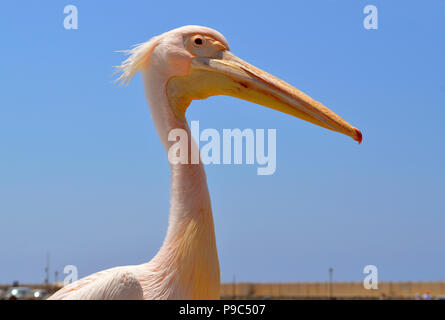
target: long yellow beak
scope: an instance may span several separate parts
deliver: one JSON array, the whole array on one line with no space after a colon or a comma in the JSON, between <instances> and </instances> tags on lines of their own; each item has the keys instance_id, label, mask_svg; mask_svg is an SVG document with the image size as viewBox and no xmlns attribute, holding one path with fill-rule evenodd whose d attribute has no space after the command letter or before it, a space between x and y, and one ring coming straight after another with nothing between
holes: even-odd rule
<instances>
[{"instance_id":1,"label":"long yellow beak","mask_svg":"<svg viewBox=\"0 0 445 320\"><path fill-rule=\"evenodd\" d=\"M175 112L178 116L182 117L190 101L196 99L204 99L210 96L219 95L228 95L271 108L307 121L320 126L349 136L360 143L363 139L360 131L348 123L339 116L323 105L287 83L245 62L228 51L222 50L217 58L209 58L197 57L192 60L189 74L184 77L175 77L170 80L167 89L169 97L176 101L175 105L180 106Z\"/></svg>"}]
</instances>

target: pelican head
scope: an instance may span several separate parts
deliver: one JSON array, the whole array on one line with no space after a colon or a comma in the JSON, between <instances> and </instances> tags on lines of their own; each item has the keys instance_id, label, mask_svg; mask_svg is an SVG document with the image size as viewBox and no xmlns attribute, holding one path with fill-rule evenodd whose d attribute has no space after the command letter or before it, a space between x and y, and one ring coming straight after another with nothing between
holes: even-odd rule
<instances>
[{"instance_id":1,"label":"pelican head","mask_svg":"<svg viewBox=\"0 0 445 320\"><path fill-rule=\"evenodd\" d=\"M148 73L156 69L156 76L149 81L164 81L170 107L178 120L185 121L185 112L191 101L217 95L228 95L262 105L307 121L325 128L347 135L360 143L362 139L362 133L325 106L287 83L266 72L261 70L242 60L232 53L226 40L219 32L209 28L198 26L185 26L165 33L137 46L128 52L131 56L117 69L122 72L119 80L126 84L139 70Z\"/></svg>"}]
</instances>

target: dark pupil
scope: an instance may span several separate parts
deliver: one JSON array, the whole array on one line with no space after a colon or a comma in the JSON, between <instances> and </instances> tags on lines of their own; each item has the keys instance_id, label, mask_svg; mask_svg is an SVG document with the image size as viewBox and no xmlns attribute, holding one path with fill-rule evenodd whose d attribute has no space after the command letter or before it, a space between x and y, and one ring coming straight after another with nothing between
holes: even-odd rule
<instances>
[{"instance_id":1,"label":"dark pupil","mask_svg":"<svg viewBox=\"0 0 445 320\"><path fill-rule=\"evenodd\" d=\"M196 38L195 40L195 44L200 45L202 44L202 39L200 38Z\"/></svg>"}]
</instances>

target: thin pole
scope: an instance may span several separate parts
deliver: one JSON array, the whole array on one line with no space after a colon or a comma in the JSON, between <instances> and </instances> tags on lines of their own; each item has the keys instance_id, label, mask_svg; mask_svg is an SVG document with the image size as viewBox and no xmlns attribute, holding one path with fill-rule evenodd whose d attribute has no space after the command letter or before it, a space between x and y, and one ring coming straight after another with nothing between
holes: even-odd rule
<instances>
[{"instance_id":1,"label":"thin pole","mask_svg":"<svg viewBox=\"0 0 445 320\"><path fill-rule=\"evenodd\" d=\"M49 285L49 280L50 274L49 276L50 269L49 271L50 259L50 254L48 251L46 255L46 261L47 259L46 264L45 271L46 273L45 284Z\"/></svg>"},{"instance_id":2,"label":"thin pole","mask_svg":"<svg viewBox=\"0 0 445 320\"><path fill-rule=\"evenodd\" d=\"M329 299L333 299L333 271L334 271L332 267L330 268L329 269Z\"/></svg>"}]
</instances>

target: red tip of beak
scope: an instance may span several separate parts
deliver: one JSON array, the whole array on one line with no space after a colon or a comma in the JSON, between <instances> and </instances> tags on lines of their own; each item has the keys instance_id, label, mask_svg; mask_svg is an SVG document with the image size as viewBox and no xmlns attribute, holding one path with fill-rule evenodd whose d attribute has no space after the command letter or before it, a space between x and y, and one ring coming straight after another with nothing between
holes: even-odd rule
<instances>
[{"instance_id":1,"label":"red tip of beak","mask_svg":"<svg viewBox=\"0 0 445 320\"><path fill-rule=\"evenodd\" d=\"M356 131L357 137L355 140L360 144L362 141L362 133L356 128L353 129Z\"/></svg>"}]
</instances>

